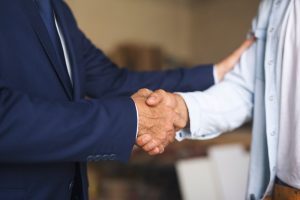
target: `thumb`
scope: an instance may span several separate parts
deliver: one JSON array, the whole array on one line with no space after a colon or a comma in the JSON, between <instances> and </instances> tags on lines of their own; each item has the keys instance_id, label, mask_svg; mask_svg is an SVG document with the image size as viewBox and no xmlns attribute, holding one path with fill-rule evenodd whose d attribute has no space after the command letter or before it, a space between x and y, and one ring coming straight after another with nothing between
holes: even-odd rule
<instances>
[{"instance_id":1,"label":"thumb","mask_svg":"<svg viewBox=\"0 0 300 200\"><path fill-rule=\"evenodd\" d=\"M146 88L142 88L144 89L140 89L136 94L137 94L143 97L148 97L152 92L152 91Z\"/></svg>"},{"instance_id":2,"label":"thumb","mask_svg":"<svg viewBox=\"0 0 300 200\"><path fill-rule=\"evenodd\" d=\"M155 106L162 102L163 98L163 96L158 94L154 92L155 93L153 93L148 97L146 101L147 105L151 106Z\"/></svg>"},{"instance_id":3,"label":"thumb","mask_svg":"<svg viewBox=\"0 0 300 200\"><path fill-rule=\"evenodd\" d=\"M177 130L185 128L187 125L187 121L178 114L176 114L173 124L175 128L175 130Z\"/></svg>"}]
</instances>

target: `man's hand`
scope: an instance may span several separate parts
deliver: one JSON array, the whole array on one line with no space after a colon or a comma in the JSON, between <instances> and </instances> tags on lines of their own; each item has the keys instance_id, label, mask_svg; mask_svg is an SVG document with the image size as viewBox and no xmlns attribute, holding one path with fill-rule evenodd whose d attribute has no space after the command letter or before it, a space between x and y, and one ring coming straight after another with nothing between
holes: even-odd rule
<instances>
[{"instance_id":1,"label":"man's hand","mask_svg":"<svg viewBox=\"0 0 300 200\"><path fill-rule=\"evenodd\" d=\"M153 93L144 89L139 91L139 96L143 96L146 100L146 104L153 108L157 108L161 106L166 107L170 109L174 112L176 116L174 121L172 125L173 127L172 134L167 134L167 139L168 143L173 142L175 138L175 132L181 129L186 127L188 122L188 113L187 108L184 101L181 96L176 94L168 93L162 90L158 90ZM163 152L165 147L165 143L162 145L158 145L156 141L151 134L145 133L146 134L139 135L136 143L151 155L155 155ZM142 100L145 101L145 99ZM160 111L163 112L163 110Z\"/></svg>"},{"instance_id":2,"label":"man's hand","mask_svg":"<svg viewBox=\"0 0 300 200\"><path fill-rule=\"evenodd\" d=\"M180 95L166 92L162 90L158 90L152 93L150 90L142 89L134 95L132 97L138 107L139 115L139 128L138 132L137 145L141 147L152 156L163 152L165 147L171 142L173 142L175 137L175 132L187 126L189 119L188 110L184 100ZM220 62L216 66L218 79L222 80L226 73L231 70L240 58L243 52L255 42L255 37L247 40L236 50L228 57Z\"/></svg>"},{"instance_id":3,"label":"man's hand","mask_svg":"<svg viewBox=\"0 0 300 200\"><path fill-rule=\"evenodd\" d=\"M176 113L173 107L174 102L167 102L170 104L157 103L153 106L146 105L146 101L152 92L146 89L143 89L138 92L132 96L132 98L137 106L139 118L138 127L138 135L137 144L141 147L147 152L151 155L162 153L164 149L169 143L174 141L175 135L175 127L181 127L185 126L186 122Z\"/></svg>"},{"instance_id":4,"label":"man's hand","mask_svg":"<svg viewBox=\"0 0 300 200\"><path fill-rule=\"evenodd\" d=\"M180 124L174 124L176 130L179 130L186 127L188 123L189 119L188 110L184 100L180 95L172 93L167 92L163 90L158 90L154 92L147 98L146 104L150 106L156 106L160 104L163 104L170 107L174 109L174 110L178 115L182 121L184 123Z\"/></svg>"},{"instance_id":5,"label":"man's hand","mask_svg":"<svg viewBox=\"0 0 300 200\"><path fill-rule=\"evenodd\" d=\"M243 44L230 55L217 64L216 65L217 73L217 77L219 81L223 80L224 76L233 68L240 58L244 51L248 49L255 41L256 40L254 37L244 41Z\"/></svg>"}]
</instances>

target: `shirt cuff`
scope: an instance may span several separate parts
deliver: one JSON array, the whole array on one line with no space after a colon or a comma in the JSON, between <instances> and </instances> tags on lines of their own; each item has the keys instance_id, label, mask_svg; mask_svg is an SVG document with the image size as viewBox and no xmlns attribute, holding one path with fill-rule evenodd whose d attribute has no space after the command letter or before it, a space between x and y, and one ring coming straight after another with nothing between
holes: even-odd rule
<instances>
[{"instance_id":1,"label":"shirt cuff","mask_svg":"<svg viewBox=\"0 0 300 200\"><path fill-rule=\"evenodd\" d=\"M187 107L190 121L190 127L188 127L177 132L176 136L176 140L181 141L185 139L193 138L192 137L194 122L195 121L199 122L198 115L198 114L200 111L198 109L197 102L188 94L190 93L176 93L181 96L185 102Z\"/></svg>"},{"instance_id":2,"label":"shirt cuff","mask_svg":"<svg viewBox=\"0 0 300 200\"><path fill-rule=\"evenodd\" d=\"M186 104L188 111L189 116L190 126L177 132L176 136L176 140L181 141L185 139L195 139L204 140L211 139L221 134L222 133L210 131L207 127L201 127L201 122L202 122L205 115L201 109L199 105L199 103L195 97L193 92L191 93L176 93L179 94L183 98Z\"/></svg>"},{"instance_id":3,"label":"shirt cuff","mask_svg":"<svg viewBox=\"0 0 300 200\"><path fill-rule=\"evenodd\" d=\"M137 126L136 131L136 139L138 136L138 132L139 124L138 126L139 122L139 112L137 107L135 103L133 104L135 104L137 119L137 123L136 128Z\"/></svg>"},{"instance_id":4,"label":"shirt cuff","mask_svg":"<svg viewBox=\"0 0 300 200\"><path fill-rule=\"evenodd\" d=\"M217 66L215 65L214 64L213 71L214 83L217 84L221 81L218 79L217 72Z\"/></svg>"}]
</instances>

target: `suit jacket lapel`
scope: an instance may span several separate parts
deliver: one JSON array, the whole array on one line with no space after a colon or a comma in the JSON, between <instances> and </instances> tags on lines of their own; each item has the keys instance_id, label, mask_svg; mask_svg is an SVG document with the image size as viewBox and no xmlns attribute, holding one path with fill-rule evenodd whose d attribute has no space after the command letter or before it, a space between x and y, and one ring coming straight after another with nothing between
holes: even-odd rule
<instances>
[{"instance_id":1,"label":"suit jacket lapel","mask_svg":"<svg viewBox=\"0 0 300 200\"><path fill-rule=\"evenodd\" d=\"M66 79L64 73L66 73L63 69L64 66L61 66L60 62L59 62L57 57L53 46L51 42L50 37L46 28L39 14L35 4L33 1L27 1L23 0L20 2L22 2L27 13L33 28L39 39L56 73L65 91L70 99L70 101L73 97L72 96L72 87L69 79Z\"/></svg>"}]
</instances>

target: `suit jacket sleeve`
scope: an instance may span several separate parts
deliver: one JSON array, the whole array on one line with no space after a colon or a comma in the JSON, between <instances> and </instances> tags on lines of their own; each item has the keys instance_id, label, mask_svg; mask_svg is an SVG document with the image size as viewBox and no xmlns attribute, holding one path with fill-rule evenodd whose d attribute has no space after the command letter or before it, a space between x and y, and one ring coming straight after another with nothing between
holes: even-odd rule
<instances>
[{"instance_id":1,"label":"suit jacket sleeve","mask_svg":"<svg viewBox=\"0 0 300 200\"><path fill-rule=\"evenodd\" d=\"M98 50L84 36L79 30L70 30L77 33L76 42L79 40L81 48L86 82L85 86L86 94L97 99L93 100L83 100L79 102L53 101L32 96L10 88L4 79L0 80L0 162L30 162L61 162L95 160L101 160L102 158L126 161L130 154L136 135L137 118L134 102L128 97L112 97L118 95L129 96L143 86L151 89L162 88L170 90L186 91L200 88L204 89L213 83L212 78L212 70L210 66L188 70L181 70L165 72L147 73L136 73L118 69ZM211 76L198 77L204 71ZM66 16L70 17L70 25L72 16L66 8ZM204 77L208 79L199 84Z\"/></svg>"},{"instance_id":2,"label":"suit jacket sleeve","mask_svg":"<svg viewBox=\"0 0 300 200\"><path fill-rule=\"evenodd\" d=\"M204 65L195 67L191 69L180 69L161 72L134 72L124 69L120 69L105 56L100 50L95 47L85 35L81 32L71 11L65 2L63 3L65 16L70 23L70 26L75 39L74 43L79 43L78 47L80 52L81 61L80 62L84 69L85 75L85 82L84 91L87 96L94 98L100 98L104 96L130 96L142 88L147 88L152 90L159 89L164 89L171 92L178 92L201 91L208 88L214 84L213 69L213 65Z\"/></svg>"},{"instance_id":3,"label":"suit jacket sleeve","mask_svg":"<svg viewBox=\"0 0 300 200\"><path fill-rule=\"evenodd\" d=\"M202 91L208 88L214 84L213 69L213 65L205 65L199 66L189 69L180 69L164 71L148 72L135 72L124 69L120 69L113 63L98 49L80 32L80 38L82 46L84 64L86 75L86 79L85 90L87 95L94 98L98 98L102 96L112 96L119 95L130 96L142 88L147 88L152 90L163 89L172 92L181 91L179 92L197 91L195 90Z\"/></svg>"},{"instance_id":4,"label":"suit jacket sleeve","mask_svg":"<svg viewBox=\"0 0 300 200\"><path fill-rule=\"evenodd\" d=\"M5 163L14 162L20 163L24 162L62 162L75 161L100 160L103 158L127 161L131 152L132 146L135 141L137 120L134 102L129 97L124 97L74 102L58 102L35 98L11 89L7 87L4 81L0 81L0 161Z\"/></svg>"}]
</instances>

